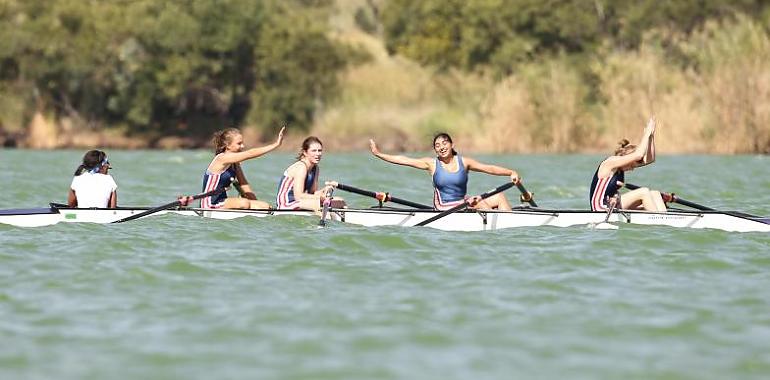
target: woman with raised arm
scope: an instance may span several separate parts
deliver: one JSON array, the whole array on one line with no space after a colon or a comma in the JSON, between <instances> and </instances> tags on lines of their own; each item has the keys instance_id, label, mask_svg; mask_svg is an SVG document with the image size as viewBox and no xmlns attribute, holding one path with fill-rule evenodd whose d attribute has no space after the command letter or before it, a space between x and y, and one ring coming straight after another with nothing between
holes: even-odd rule
<instances>
[{"instance_id":1,"label":"woman with raised arm","mask_svg":"<svg viewBox=\"0 0 770 380\"><path fill-rule=\"evenodd\" d=\"M316 136L310 136L304 140L295 162L285 170L278 186L276 201L277 209L297 210L298 209L317 210L321 208L329 190L337 185L335 181L327 182L323 188L319 189L318 184L320 172L320 163L323 153L323 144ZM330 207L341 208L347 206L342 198L332 197Z\"/></svg>"},{"instance_id":2,"label":"woman with raised arm","mask_svg":"<svg viewBox=\"0 0 770 380\"><path fill-rule=\"evenodd\" d=\"M512 182L517 183L521 180L518 173L514 170L499 166L482 163L470 157L460 155L455 151L452 139L447 133L438 133L433 140L433 148L437 157L412 158L400 155L391 155L380 152L375 142L370 139L370 149L373 155L388 162L428 171L432 176L434 188L434 207L438 210L446 210L466 202L467 194L468 170L501 176L509 176ZM483 200L476 196L468 200L470 207L477 209L488 209L511 210L511 206L507 199L501 192L493 196Z\"/></svg>"},{"instance_id":3,"label":"woman with raised arm","mask_svg":"<svg viewBox=\"0 0 770 380\"><path fill-rule=\"evenodd\" d=\"M592 211L606 211L612 204L621 209L640 209L651 211L666 212L666 207L661 192L644 187L626 192L620 196L618 190L622 187L625 180L624 173L633 169L650 164L655 161L655 151L654 134L656 126L656 119L651 117L646 126L642 137L638 145L629 144L628 140L624 139L619 142L619 147L615 150L614 155L604 159L598 167L593 177L589 194ZM617 203L619 197L620 203Z\"/></svg>"},{"instance_id":4,"label":"woman with raised arm","mask_svg":"<svg viewBox=\"0 0 770 380\"><path fill-rule=\"evenodd\" d=\"M275 142L265 146L244 150L243 136L238 129L230 128L216 132L213 137L213 143L215 150L215 156L203 176L203 192L208 192L228 187L233 180L237 181L236 187L242 197L236 198L228 198L226 192L222 192L217 195L201 198L201 208L253 209L269 209L270 205L266 202L258 200L245 177L240 163L247 160L261 156L277 148L282 143L285 127L282 127Z\"/></svg>"},{"instance_id":5,"label":"woman with raised arm","mask_svg":"<svg viewBox=\"0 0 770 380\"><path fill-rule=\"evenodd\" d=\"M98 150L92 150L85 153L82 163L75 171L68 195L68 207L91 208L117 208L117 185L113 178L108 172L111 167L105 152Z\"/></svg>"}]
</instances>

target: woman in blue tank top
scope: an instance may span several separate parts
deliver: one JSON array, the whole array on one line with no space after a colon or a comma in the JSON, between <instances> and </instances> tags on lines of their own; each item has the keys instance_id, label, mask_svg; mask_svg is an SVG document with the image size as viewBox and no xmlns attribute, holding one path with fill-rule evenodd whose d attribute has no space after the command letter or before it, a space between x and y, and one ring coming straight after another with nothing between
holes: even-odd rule
<instances>
[{"instance_id":1,"label":"woman in blue tank top","mask_svg":"<svg viewBox=\"0 0 770 380\"><path fill-rule=\"evenodd\" d=\"M322 188L318 190L318 182L320 171L320 163L323 153L323 144L316 136L310 136L304 140L296 161L285 170L279 184L276 199L276 208L293 210L300 209L317 210L321 208L328 190L337 184L333 181L329 182ZM346 206L344 200L333 196L331 206L335 208L342 208Z\"/></svg>"},{"instance_id":2,"label":"woman in blue tank top","mask_svg":"<svg viewBox=\"0 0 770 380\"><path fill-rule=\"evenodd\" d=\"M398 155L391 155L380 152L375 142L370 139L370 149L373 155L385 161L428 171L432 177L434 188L434 207L438 210L445 210L466 202L468 174L469 170L500 176L509 176L513 182L517 182L521 179L515 170L493 165L482 163L472 158L460 155L455 151L451 137L445 133L438 133L433 140L433 147L437 157L414 158ZM507 199L501 192L484 200L477 197L467 200L471 207L478 209L488 209L511 210L511 206Z\"/></svg>"},{"instance_id":3,"label":"woman in blue tank top","mask_svg":"<svg viewBox=\"0 0 770 380\"><path fill-rule=\"evenodd\" d=\"M610 206L610 202L617 202L618 191L623 185L625 172L630 171L638 167L652 163L655 159L655 152L654 135L656 124L655 118L651 117L648 122L638 146L631 144L625 139L620 142L620 147L616 149L615 154L602 161L593 176L589 195L592 211L606 211ZM629 191L620 195L620 203L617 207L623 209L641 209L651 211L666 212L666 207L661 193L645 187Z\"/></svg>"},{"instance_id":4,"label":"woman in blue tank top","mask_svg":"<svg viewBox=\"0 0 770 380\"><path fill-rule=\"evenodd\" d=\"M279 132L277 140L270 145L244 150L243 137L239 130L234 128L229 128L215 133L213 140L215 148L215 156L203 176L203 192L208 192L230 186L232 179L237 180L238 190L242 197L236 198L228 198L226 192L201 199L201 208L256 209L269 209L270 205L266 202L258 200L247 181L240 164L243 161L262 156L281 145L285 128L284 126Z\"/></svg>"}]
</instances>

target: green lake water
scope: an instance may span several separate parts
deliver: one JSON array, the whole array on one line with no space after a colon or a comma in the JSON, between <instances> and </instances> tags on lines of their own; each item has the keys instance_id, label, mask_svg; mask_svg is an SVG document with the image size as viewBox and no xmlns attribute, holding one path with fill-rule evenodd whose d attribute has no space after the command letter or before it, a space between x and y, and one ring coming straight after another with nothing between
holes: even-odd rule
<instances>
[{"instance_id":1,"label":"green lake water","mask_svg":"<svg viewBox=\"0 0 770 380\"><path fill-rule=\"evenodd\" d=\"M427 228L373 228L336 224L318 230L316 218L249 218L225 221L166 215L115 225L67 223L38 228L19 228L0 224L0 379L660 379L770 379L770 234L625 225L617 230L542 227L468 233L445 232ZM628 182L673 191L684 198L716 208L770 215L770 156L660 156L655 164L627 174ZM122 206L151 206L173 201L176 194L197 194L211 153L203 151L108 151ZM0 208L38 207L65 200L69 181L84 152L1 150ZM517 169L541 206L552 208L587 208L590 179L601 157L584 155L480 155L475 158ZM387 164L367 154L329 154L323 159L321 177L430 204L432 190L427 172ZM293 156L279 153L246 162L243 169L259 197L273 202L278 180ZM475 194L504 183L506 178L472 173L468 190ZM371 200L337 191L354 206L370 207Z\"/></svg>"}]
</instances>

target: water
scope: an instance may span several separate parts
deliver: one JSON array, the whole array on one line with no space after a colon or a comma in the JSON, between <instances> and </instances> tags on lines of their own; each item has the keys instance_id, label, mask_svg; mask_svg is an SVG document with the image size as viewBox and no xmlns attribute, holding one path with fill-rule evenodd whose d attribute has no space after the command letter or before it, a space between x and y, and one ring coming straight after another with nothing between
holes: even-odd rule
<instances>
[{"instance_id":1,"label":"water","mask_svg":"<svg viewBox=\"0 0 770 380\"><path fill-rule=\"evenodd\" d=\"M623 225L619 230L593 230L585 228L526 228L491 232L454 233L422 228L369 228L337 224L318 230L316 219L291 217L220 221L168 215L117 225L62 224L34 229L0 226L0 379L210 379L509 379L513 378L574 379L619 378L642 379L766 379L770 374L770 237L765 233L737 233ZM687 199L714 207L770 215L770 157L663 156L653 165L628 174L629 182L675 191ZM199 192L201 175L211 156L203 151L145 152L110 152L121 205L157 205L172 201L175 195ZM0 208L43 206L52 201L64 202L70 179L83 151L43 152L0 150L0 167L4 175ZM476 158L517 168L541 206L586 208L588 185L599 156L570 156L480 156ZM427 173L385 163L365 154L326 154L320 176L368 189L387 190L402 198L430 204L431 191ZM292 161L289 154L272 154L246 163L244 170L260 198L273 197L281 173ZM506 179L473 173L469 190L475 194L503 183ZM342 193L355 206L370 206L370 200Z\"/></svg>"}]
</instances>

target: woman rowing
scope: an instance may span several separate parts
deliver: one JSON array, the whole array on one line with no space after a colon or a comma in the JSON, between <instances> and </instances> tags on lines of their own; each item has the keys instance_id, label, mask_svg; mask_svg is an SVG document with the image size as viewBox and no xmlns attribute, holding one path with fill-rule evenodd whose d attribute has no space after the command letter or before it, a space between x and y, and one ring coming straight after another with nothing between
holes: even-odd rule
<instances>
[{"instance_id":1,"label":"woman rowing","mask_svg":"<svg viewBox=\"0 0 770 380\"><path fill-rule=\"evenodd\" d=\"M468 170L501 176L509 176L512 182L517 183L521 180L518 173L514 170L499 166L482 163L470 157L460 155L455 151L452 139L447 133L438 133L433 140L433 147L437 157L414 158L398 155L391 155L380 152L375 142L370 139L370 149L373 155L388 162L428 171L432 177L434 188L434 207L438 210L445 210L466 202L473 208L480 209L488 209L511 210L511 205L501 192L482 201L478 196L467 199Z\"/></svg>"},{"instance_id":2,"label":"woman rowing","mask_svg":"<svg viewBox=\"0 0 770 380\"><path fill-rule=\"evenodd\" d=\"M323 188L318 189L318 183L320 172L320 163L323 153L323 144L316 136L310 136L304 140L295 162L285 170L278 186L276 201L277 208L293 210L300 209L317 210L321 208L331 188L337 186L336 182L327 182ZM338 208L346 207L345 201L334 196L331 200L331 207Z\"/></svg>"},{"instance_id":3,"label":"woman rowing","mask_svg":"<svg viewBox=\"0 0 770 380\"><path fill-rule=\"evenodd\" d=\"M75 171L68 195L68 207L91 208L117 208L117 185L113 178L108 172L111 167L105 152L98 150L90 150L83 157L81 165Z\"/></svg>"},{"instance_id":4,"label":"woman rowing","mask_svg":"<svg viewBox=\"0 0 770 380\"><path fill-rule=\"evenodd\" d=\"M666 207L661 193L645 187L629 191L620 196L618 191L623 185L625 172L650 164L655 161L655 149L654 136L656 125L655 117L651 117L646 126L642 137L638 145L629 144L628 140L624 139L619 142L619 147L615 150L614 155L607 158L600 163L593 177L590 190L590 200L592 211L606 211L610 208L615 207L622 209L639 209L666 212Z\"/></svg>"},{"instance_id":5,"label":"woman rowing","mask_svg":"<svg viewBox=\"0 0 770 380\"><path fill-rule=\"evenodd\" d=\"M229 187L233 180L237 181L236 186L241 197L237 198L228 198L226 192L207 197L201 199L201 208L253 209L269 209L270 205L263 201L258 200L248 183L241 167L241 162L261 156L277 148L282 143L285 127L282 127L275 142L265 146L244 150L243 136L238 129L230 128L216 132L213 137L213 143L215 150L215 156L203 176L203 192L208 192Z\"/></svg>"}]
</instances>

